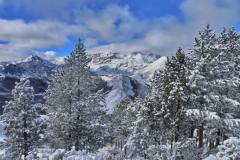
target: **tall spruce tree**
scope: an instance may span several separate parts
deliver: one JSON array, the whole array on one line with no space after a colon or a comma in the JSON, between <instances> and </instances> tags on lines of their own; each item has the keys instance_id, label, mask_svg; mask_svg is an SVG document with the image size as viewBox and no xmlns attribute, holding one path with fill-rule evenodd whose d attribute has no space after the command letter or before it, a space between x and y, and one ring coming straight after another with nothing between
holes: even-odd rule
<instances>
[{"instance_id":1,"label":"tall spruce tree","mask_svg":"<svg viewBox=\"0 0 240 160\"><path fill-rule=\"evenodd\" d=\"M185 113L188 107L188 103L189 95L188 97L186 82L187 84L187 71L186 60L187 58L180 47L176 53L176 56L172 56L171 60L170 62L169 57L165 65L165 70L163 71L156 72L152 80L152 84L151 93L152 104L154 104L155 111L154 116L155 116L155 120L161 129L163 135L169 135L169 138L176 142L181 138L184 138L183 133L186 135L188 131L187 130L187 119Z\"/></svg>"},{"instance_id":2,"label":"tall spruce tree","mask_svg":"<svg viewBox=\"0 0 240 160\"><path fill-rule=\"evenodd\" d=\"M127 129L127 124L129 123L124 123L123 121L125 117L126 119L127 109L128 105L130 104L130 100L127 94L126 94L124 98L115 106L112 114L111 125L114 129L115 127L115 132L113 132L114 136L116 137L115 140L119 142L120 141L122 147L123 142L125 141L129 134L128 130Z\"/></svg>"},{"instance_id":3,"label":"tall spruce tree","mask_svg":"<svg viewBox=\"0 0 240 160\"><path fill-rule=\"evenodd\" d=\"M16 85L12 91L13 96L14 100L8 101L4 107L3 116L3 121L6 125L3 127L4 133L7 138L8 139L4 139L4 146L6 150L5 155L6 158L15 159L22 159L22 158L26 159L27 156L32 153L36 153L37 149L40 145L41 121L37 111L33 104L34 100L33 89L30 85L30 81L25 78L20 78L20 82L16 82Z\"/></svg>"},{"instance_id":4,"label":"tall spruce tree","mask_svg":"<svg viewBox=\"0 0 240 160\"><path fill-rule=\"evenodd\" d=\"M186 85L188 81L187 77L187 73L186 58L181 48L179 48L176 54L176 56L172 56L172 61L170 61L168 57L165 66L165 70L156 72L151 82L151 87L150 91L145 98L143 103L136 115L136 119L132 134L129 138L127 144L128 150L131 150L129 157L140 157L151 158L160 156L158 152L169 152L162 149L166 146L168 141L173 141L170 143L179 142L185 142L188 132L189 125L188 123L188 119L185 113L188 108L188 102L189 98ZM170 153L171 155L176 153Z\"/></svg>"},{"instance_id":5,"label":"tall spruce tree","mask_svg":"<svg viewBox=\"0 0 240 160\"><path fill-rule=\"evenodd\" d=\"M189 68L191 73L190 80L188 84L190 89L192 102L192 109L197 109L199 112L199 116L195 118L195 125L199 130L199 148L203 148L203 138L208 138L208 141L216 141L216 146L220 145L220 135L231 132L228 128L225 120L232 117L231 114L234 108L238 108L239 104L236 99L234 93L236 94L237 88L239 85L239 75L238 58L239 50L240 49L236 50L237 46L235 44L238 38L231 36L233 32L232 30L227 34L225 34L226 29L224 28L219 38L215 39L215 32L211 29L209 24L207 24L206 28L199 32L200 36L199 39L195 38L195 42L193 44L194 49L189 49L190 59L188 63L190 67ZM214 112L218 116L218 120L210 118L210 112ZM205 129L205 135L202 134Z\"/></svg>"},{"instance_id":6,"label":"tall spruce tree","mask_svg":"<svg viewBox=\"0 0 240 160\"><path fill-rule=\"evenodd\" d=\"M239 44L240 36L234 30L234 26L232 29L223 27L221 34L218 38L216 43L213 47L220 52L216 57L213 57L211 61L212 66L212 70L210 70L210 74L212 77L210 95L211 104L208 110L216 112L219 118L219 121L215 121L214 128L217 132L216 144L220 146L220 134L224 141L226 138L225 134L234 134L228 127L225 121L227 119L232 119L237 111L239 110L239 97L236 95L239 95L239 86L240 82L239 75L240 68L239 64L240 60L239 56L240 54L240 49ZM239 130L238 133L233 136L238 136Z\"/></svg>"},{"instance_id":7,"label":"tall spruce tree","mask_svg":"<svg viewBox=\"0 0 240 160\"><path fill-rule=\"evenodd\" d=\"M203 132L204 128L207 123L206 120L206 116L205 114L210 104L209 102L209 98L208 96L210 92L209 93L210 82L212 78L209 73L209 72L212 68L212 67L210 62L213 56L214 57L219 54L218 53L212 46L214 45L216 41L215 36L215 32L211 29L209 24L207 24L206 28L205 28L200 32L198 33L200 34L199 39L195 38L195 42L193 44L194 48L193 50L189 49L190 58L188 62L191 74L189 78L190 79L188 85L190 90L192 103L191 106L193 107L190 109L197 109L199 112L199 117L193 119L194 126L198 129L199 129L199 148L203 148Z\"/></svg>"},{"instance_id":8,"label":"tall spruce tree","mask_svg":"<svg viewBox=\"0 0 240 160\"><path fill-rule=\"evenodd\" d=\"M65 62L61 70L56 73L53 77L48 89L45 95L46 103L48 107L47 111L49 117L48 121L49 125L47 129L48 136L52 137L58 143L62 142L61 147L65 146L69 151L73 145L76 150L81 150L85 149L88 151L95 151L99 148L105 145L105 134L107 133L106 120L105 96L102 92L102 90L96 90L97 87L90 75L88 64L90 60L86 55L83 43L79 37L78 42L75 47L76 49L70 53L71 55Z\"/></svg>"},{"instance_id":9,"label":"tall spruce tree","mask_svg":"<svg viewBox=\"0 0 240 160\"><path fill-rule=\"evenodd\" d=\"M128 154L128 158L137 158L144 157L145 159L148 158L148 150L150 145L155 144L155 141L153 137L153 132L156 131L152 128L150 127L153 127L153 107L149 105L152 103L145 105L149 102L149 98L148 100L147 96L142 104L142 101L138 100L135 102L138 109L139 110L135 112L136 114L135 122L133 122L134 125L130 128L132 128L131 131L132 131L125 146L126 148L127 146Z\"/></svg>"}]
</instances>

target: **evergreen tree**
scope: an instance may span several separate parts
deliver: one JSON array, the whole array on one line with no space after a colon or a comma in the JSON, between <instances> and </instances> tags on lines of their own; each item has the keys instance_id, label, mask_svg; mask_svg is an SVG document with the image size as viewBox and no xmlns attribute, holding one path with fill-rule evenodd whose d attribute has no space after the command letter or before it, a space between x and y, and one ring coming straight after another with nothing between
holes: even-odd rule
<instances>
[{"instance_id":1,"label":"evergreen tree","mask_svg":"<svg viewBox=\"0 0 240 160\"><path fill-rule=\"evenodd\" d=\"M180 47L176 53L176 56L172 56L171 61L169 59L166 63L166 66L164 71L162 72L161 76L165 77L164 78L163 84L157 88L163 87L161 88L162 92L160 92L161 97L159 97L161 104L160 108L156 111L156 117L161 124L161 127L164 132L169 132L169 135L174 134L171 140L176 139L173 141L177 142L180 137L180 135L187 132L186 127L186 117L185 113L188 107L188 103L189 95L188 97L186 82L187 84L187 75L186 58L184 53L183 53L181 48ZM159 79L155 79L154 81L159 81Z\"/></svg>"},{"instance_id":2,"label":"evergreen tree","mask_svg":"<svg viewBox=\"0 0 240 160\"><path fill-rule=\"evenodd\" d=\"M105 96L102 92L102 90L97 91L96 89L97 87L90 75L88 64L90 60L86 55L83 43L82 43L80 37L74 51L71 52L71 56L66 60L61 70L56 73L53 77L48 89L45 95L46 103L48 106L47 110L49 117L48 121L49 125L47 129L48 133L48 136L52 137L56 142L61 144L61 146L66 146L69 151L73 145L77 150L81 150L85 149L89 151L95 151L99 148L105 145L105 134L107 133L106 120Z\"/></svg>"},{"instance_id":3,"label":"evergreen tree","mask_svg":"<svg viewBox=\"0 0 240 160\"><path fill-rule=\"evenodd\" d=\"M149 106L151 105L146 105L147 102L148 104L148 98L146 97L143 103L140 100L136 101L136 106L138 106L139 110L138 110L136 115L136 119L133 126L132 127L132 132L129 137L126 145L128 152L128 158L137 158L144 157L145 159L148 158L148 150L150 145L155 144L155 141L152 135L153 135L153 128L151 128L153 124L153 108Z\"/></svg>"},{"instance_id":4,"label":"evergreen tree","mask_svg":"<svg viewBox=\"0 0 240 160\"><path fill-rule=\"evenodd\" d=\"M209 138L208 141L216 140L216 146L220 144L220 135L231 132L228 128L225 120L232 117L233 110L238 108L239 104L235 97L238 85L239 87L239 74L238 59L239 49L237 50L236 40L238 39L236 35L232 30L228 30L230 33L225 33L226 29L224 28L219 38L215 39L215 33L208 24L205 29L199 32L200 36L199 39L195 38L195 42L193 44L194 49L189 49L189 53L191 56L189 62L189 69L191 73L190 80L188 84L190 89L192 102L192 109L197 109L199 112L199 117L194 118L195 122L195 126L199 129L199 148L203 148L203 138ZM210 112L214 112L218 116L218 120L210 118ZM203 132L205 130L205 137L203 137Z\"/></svg>"},{"instance_id":5,"label":"evergreen tree","mask_svg":"<svg viewBox=\"0 0 240 160\"><path fill-rule=\"evenodd\" d=\"M210 92L210 96L211 104L208 109L208 110L216 112L219 117L219 121L215 121L214 127L217 132L216 142L218 146L220 143L220 135L229 134L233 134L231 130L229 130L228 126L225 122L226 119L232 119L238 110L240 104L239 97L236 95L239 95L239 86L240 82L239 75L240 68L239 66L240 58L239 60L240 50L239 43L240 37L235 31L234 27L231 29L227 28L227 33L224 26L223 30L218 38L215 46L212 46L220 53L215 57L211 61L212 66L212 70L210 70L210 74L212 78L211 83ZM233 135L238 137L238 134ZM224 135L223 140L226 138Z\"/></svg>"},{"instance_id":6,"label":"evergreen tree","mask_svg":"<svg viewBox=\"0 0 240 160\"><path fill-rule=\"evenodd\" d=\"M27 156L32 153L36 153L38 146L40 145L41 121L37 111L33 104L34 100L33 89L30 85L30 81L25 78L21 78L19 84L17 81L15 87L12 91L13 96L14 100L8 101L4 107L3 116L3 121L6 125L3 127L4 133L7 138L8 139L4 139L4 145L6 150L5 155L6 158L15 159L22 159L23 156L25 160Z\"/></svg>"},{"instance_id":7,"label":"evergreen tree","mask_svg":"<svg viewBox=\"0 0 240 160\"><path fill-rule=\"evenodd\" d=\"M124 98L115 106L112 114L111 125L111 126L115 128L115 132L113 132L114 136L116 137L115 139L119 144L119 139L122 147L123 140L124 142L127 137L128 137L129 133L127 129L127 124L128 126L128 119L125 119L127 122L125 123L123 122L124 118L126 118L127 111L127 107L130 103L130 100L127 94L126 94Z\"/></svg>"},{"instance_id":8,"label":"evergreen tree","mask_svg":"<svg viewBox=\"0 0 240 160\"><path fill-rule=\"evenodd\" d=\"M127 133L127 138L132 133L133 129L134 123L137 119L137 115L139 112L144 102L141 97L136 97L134 101L134 103L132 103L128 104L128 105L124 112L126 113L124 115L121 123L124 125Z\"/></svg>"},{"instance_id":9,"label":"evergreen tree","mask_svg":"<svg viewBox=\"0 0 240 160\"><path fill-rule=\"evenodd\" d=\"M189 49L189 53L191 56L188 62L191 74L189 78L189 83L188 83L191 95L192 105L191 103L192 108L190 109L198 109L200 115L197 119L193 117L194 125L198 130L199 128L199 148L203 148L203 132L204 126L207 124L206 119L205 112L209 106L209 96L208 98L209 92L210 82L212 77L209 75L209 71L212 69L211 62L210 64L211 59L217 55L218 55L218 53L213 47L212 49L212 45L214 45L216 41L215 36L215 32L211 29L209 24L208 23L205 29L198 33L200 34L199 39L195 38L195 43L194 41L193 45L195 48L193 50Z\"/></svg>"},{"instance_id":10,"label":"evergreen tree","mask_svg":"<svg viewBox=\"0 0 240 160\"><path fill-rule=\"evenodd\" d=\"M168 57L165 66L165 70L156 72L152 80L152 85L150 91L145 98L144 102L136 115L136 119L135 124L133 128L133 132L128 140L127 144L132 150L132 157L136 157L139 156L152 158L158 156L162 149L164 145L166 146L170 140L173 146L173 142L185 142L188 132L188 119L185 113L188 108L188 104L189 96L188 97L186 82L187 84L187 75L186 58L180 47L175 55L177 56L172 56L172 61L170 61ZM171 154L176 154L174 153L168 153Z\"/></svg>"}]
</instances>

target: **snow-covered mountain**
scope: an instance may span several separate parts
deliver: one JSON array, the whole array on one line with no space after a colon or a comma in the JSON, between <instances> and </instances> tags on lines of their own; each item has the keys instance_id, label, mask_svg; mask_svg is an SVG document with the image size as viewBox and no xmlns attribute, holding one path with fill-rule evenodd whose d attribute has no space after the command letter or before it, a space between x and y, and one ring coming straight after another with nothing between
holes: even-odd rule
<instances>
[{"instance_id":1,"label":"snow-covered mountain","mask_svg":"<svg viewBox=\"0 0 240 160\"><path fill-rule=\"evenodd\" d=\"M125 55L118 53L95 54L87 56L92 59L89 64L90 70L98 85L99 90L103 87L104 91L110 91L106 99L106 103L110 114L112 111L114 106L124 97L126 93L129 95L132 100L137 96L144 97L146 92L149 85L149 81L151 77L156 70L163 69L166 58L150 54L151 55L147 55L140 53L135 52L129 55ZM33 55L18 61L4 62L0 62L0 77L6 77L0 83L0 106L4 105L6 101L12 99L11 92L15 85L15 81L19 81L19 79L23 76L30 78L30 82L34 89L35 98L36 102L44 103L43 96L43 92L47 89L47 85L48 77L53 73L54 73L57 67L63 64L66 57L60 57L52 61L45 60L35 55ZM2 111L0 108L0 115Z\"/></svg>"},{"instance_id":2,"label":"snow-covered mountain","mask_svg":"<svg viewBox=\"0 0 240 160\"><path fill-rule=\"evenodd\" d=\"M35 55L32 55L24 59L18 61L4 62L0 62L0 74L3 76L7 77L11 77L18 78L18 79L24 75L26 77L36 78L40 79L44 79L48 76L53 73L53 70L56 66L57 65L51 62L52 61L45 60Z\"/></svg>"},{"instance_id":3,"label":"snow-covered mountain","mask_svg":"<svg viewBox=\"0 0 240 160\"><path fill-rule=\"evenodd\" d=\"M89 65L90 65L91 71L96 73L99 75L119 74L121 74L131 76L135 74L135 72L144 68L150 64L156 61L161 56L151 55L153 54L147 55L140 53L133 53L129 55L126 55L118 53L110 53L112 52L104 54L101 53L90 56L92 60Z\"/></svg>"}]
</instances>

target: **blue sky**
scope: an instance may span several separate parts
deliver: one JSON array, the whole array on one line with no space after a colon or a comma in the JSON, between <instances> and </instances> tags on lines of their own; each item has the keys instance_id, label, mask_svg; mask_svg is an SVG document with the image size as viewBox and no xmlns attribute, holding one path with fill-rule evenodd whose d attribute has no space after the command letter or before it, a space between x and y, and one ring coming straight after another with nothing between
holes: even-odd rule
<instances>
[{"instance_id":1,"label":"blue sky","mask_svg":"<svg viewBox=\"0 0 240 160\"><path fill-rule=\"evenodd\" d=\"M143 0L55 0L41 0L37 1L29 0L0 0L0 61L18 60L33 54L38 55L46 59L53 59L59 56L67 56L75 47L78 36L84 42L87 54L114 52L120 52L126 54L137 51L144 53L149 53L158 54L162 56L168 56L175 53L180 45L187 53L187 48L191 47L194 37L198 37L198 32L204 28L208 22L215 31L218 36L224 26L228 28L234 26L237 32L240 33L240 0L151 0L147 1Z\"/></svg>"}]
</instances>

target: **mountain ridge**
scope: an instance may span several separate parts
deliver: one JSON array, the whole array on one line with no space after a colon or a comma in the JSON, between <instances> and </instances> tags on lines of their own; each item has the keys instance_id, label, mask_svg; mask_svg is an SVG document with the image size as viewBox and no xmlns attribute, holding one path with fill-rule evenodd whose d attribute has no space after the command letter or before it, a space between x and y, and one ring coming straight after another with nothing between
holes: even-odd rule
<instances>
[{"instance_id":1,"label":"mountain ridge","mask_svg":"<svg viewBox=\"0 0 240 160\"><path fill-rule=\"evenodd\" d=\"M152 54L148 55L137 52L133 53L129 55L125 55L118 53L109 53L100 53L92 55L86 55L92 60L89 64L92 75L96 79L102 79L97 84L99 89L103 89L109 92L106 99L106 105L109 110L109 113L111 113L114 107L127 93L133 102L135 97L139 96L144 99L146 93L148 89L150 76L143 76L150 73L152 74L159 69L163 69L162 65L165 61L166 58L158 56ZM4 105L5 101L8 101L12 99L11 92L15 85L15 82L24 76L30 79L31 84L34 88L35 100L39 103L44 103L43 94L47 88L47 83L51 74L55 73L56 68L61 66L63 64L66 57L59 57L51 61L46 60L41 58L36 55L33 55L18 61L4 62L0 62L0 77L6 77L0 83L0 107ZM161 64L153 64L156 62ZM155 66L149 68L148 66ZM2 111L0 108L0 115Z\"/></svg>"}]
</instances>

